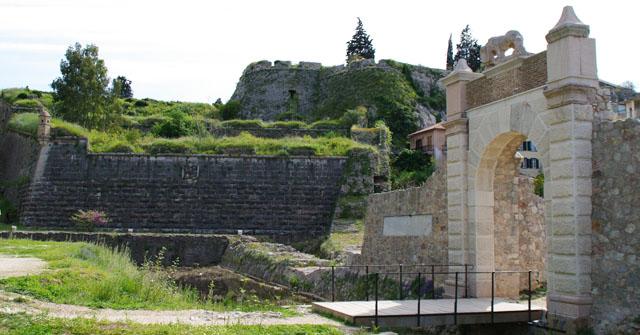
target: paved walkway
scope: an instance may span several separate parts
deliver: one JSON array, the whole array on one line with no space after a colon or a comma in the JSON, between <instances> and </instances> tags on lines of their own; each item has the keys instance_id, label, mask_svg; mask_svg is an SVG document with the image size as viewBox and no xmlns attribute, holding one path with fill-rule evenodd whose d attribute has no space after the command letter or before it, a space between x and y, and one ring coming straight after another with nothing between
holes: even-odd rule
<instances>
[{"instance_id":1,"label":"paved walkway","mask_svg":"<svg viewBox=\"0 0 640 335\"><path fill-rule=\"evenodd\" d=\"M0 255L0 278L4 278L37 274L41 272L46 268L47 264L40 259L36 258L22 258L4 255Z\"/></svg>"}]
</instances>

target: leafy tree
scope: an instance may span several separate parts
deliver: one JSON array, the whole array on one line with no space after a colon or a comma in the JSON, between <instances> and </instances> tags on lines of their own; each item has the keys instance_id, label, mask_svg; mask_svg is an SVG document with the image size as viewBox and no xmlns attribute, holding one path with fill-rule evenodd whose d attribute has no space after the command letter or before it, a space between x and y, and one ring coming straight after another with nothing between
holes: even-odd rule
<instances>
[{"instance_id":1,"label":"leafy tree","mask_svg":"<svg viewBox=\"0 0 640 335\"><path fill-rule=\"evenodd\" d=\"M102 59L98 58L98 47L90 44L83 48L81 44L77 43L68 48L63 59L60 64L60 69L62 76L54 80L51 85L54 91L55 112L67 121L74 122L91 129L91 128L106 129L115 123L118 108L114 108L114 93L117 89L110 90L108 86L110 81L107 75L107 69Z\"/></svg>"},{"instance_id":2,"label":"leafy tree","mask_svg":"<svg viewBox=\"0 0 640 335\"><path fill-rule=\"evenodd\" d=\"M460 43L456 45L457 49L457 52L454 59L457 61L461 58L465 58L469 66L474 72L480 70L481 65L480 56L480 50L481 46L478 44L477 40L472 37L469 25L467 25L462 31L460 37Z\"/></svg>"},{"instance_id":3,"label":"leafy tree","mask_svg":"<svg viewBox=\"0 0 640 335\"><path fill-rule=\"evenodd\" d=\"M232 101L229 101L225 104L220 106L219 109L221 116L222 119L225 120L238 119L240 116L241 106L239 101L235 100L230 100Z\"/></svg>"},{"instance_id":4,"label":"leafy tree","mask_svg":"<svg viewBox=\"0 0 640 335\"><path fill-rule=\"evenodd\" d=\"M350 41L347 42L347 62L348 62L355 57L360 57L366 59L375 59L375 49L373 48L372 41L369 36L364 29L362 22L360 18L358 18L358 22L355 33Z\"/></svg>"},{"instance_id":5,"label":"leafy tree","mask_svg":"<svg viewBox=\"0 0 640 335\"><path fill-rule=\"evenodd\" d=\"M133 93L131 85L131 80L129 80L124 76L118 76L114 81L113 87L116 87L116 82L119 86L119 92L118 96L121 98L131 98L133 97Z\"/></svg>"},{"instance_id":6,"label":"leafy tree","mask_svg":"<svg viewBox=\"0 0 640 335\"><path fill-rule=\"evenodd\" d=\"M453 50L452 41L452 36L451 33L448 42L447 55L446 66L446 70L453 70L454 64Z\"/></svg>"}]
</instances>

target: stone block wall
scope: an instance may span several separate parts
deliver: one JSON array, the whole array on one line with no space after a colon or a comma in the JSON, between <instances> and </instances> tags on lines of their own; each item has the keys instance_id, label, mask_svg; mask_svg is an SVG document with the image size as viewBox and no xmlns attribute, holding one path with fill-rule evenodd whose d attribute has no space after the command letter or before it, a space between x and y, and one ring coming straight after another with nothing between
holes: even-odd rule
<instances>
[{"instance_id":1,"label":"stone block wall","mask_svg":"<svg viewBox=\"0 0 640 335\"><path fill-rule=\"evenodd\" d=\"M408 189L369 195L365 220L365 233L362 251L362 264L448 264L447 252L448 248L447 233L448 226L447 217L447 206L446 173L445 169L439 169L422 186ZM430 229L419 234L415 234L409 231L405 234L389 231L385 232L385 217L408 217L418 215L431 215ZM427 227L413 227L418 229Z\"/></svg>"},{"instance_id":2,"label":"stone block wall","mask_svg":"<svg viewBox=\"0 0 640 335\"><path fill-rule=\"evenodd\" d=\"M222 235L169 234L146 234L73 232L39 231L19 232L14 233L8 232L0 232L0 238L17 238L43 241L76 242L87 242L101 244L113 248L127 248L134 262L140 265L147 260L154 261L161 261L162 265L169 266L175 264L179 266L201 266L216 265L220 263L229 243L229 237ZM158 259L161 253L163 258Z\"/></svg>"},{"instance_id":3,"label":"stone block wall","mask_svg":"<svg viewBox=\"0 0 640 335\"><path fill-rule=\"evenodd\" d=\"M8 201L15 209L19 211L22 201L22 196L24 195L35 169L40 149L39 143L32 137L12 132L0 133L0 195ZM13 213L4 213L2 218L11 221L15 220L15 217L7 217L7 215L13 216Z\"/></svg>"},{"instance_id":4,"label":"stone block wall","mask_svg":"<svg viewBox=\"0 0 640 335\"><path fill-rule=\"evenodd\" d=\"M547 55L545 51L523 59L521 63L512 61L504 64L504 66L512 66L517 63L519 65L507 70L500 69L500 65L484 72L485 76L479 79L469 82L466 87L467 93L467 107L470 109L476 107L495 101L545 85L547 80ZM492 75L495 71L496 75Z\"/></svg>"},{"instance_id":5,"label":"stone block wall","mask_svg":"<svg viewBox=\"0 0 640 335\"><path fill-rule=\"evenodd\" d=\"M345 157L216 156L212 155L172 156L157 156L126 154L89 154L86 150L86 139L56 139L43 150L44 167L36 173L23 208L21 222L27 226L68 228L71 224L69 217L79 209L104 210L111 219L107 229L123 229L132 228L139 231L235 233L240 229L246 233L294 238L310 238L328 233L346 161Z\"/></svg>"},{"instance_id":6,"label":"stone block wall","mask_svg":"<svg viewBox=\"0 0 640 335\"><path fill-rule=\"evenodd\" d=\"M636 334L640 326L640 248L640 121L636 119L628 119L623 121L608 121L594 124L594 134L592 142L593 161L592 230L592 270L591 274L593 303L591 317L596 333Z\"/></svg>"}]
</instances>

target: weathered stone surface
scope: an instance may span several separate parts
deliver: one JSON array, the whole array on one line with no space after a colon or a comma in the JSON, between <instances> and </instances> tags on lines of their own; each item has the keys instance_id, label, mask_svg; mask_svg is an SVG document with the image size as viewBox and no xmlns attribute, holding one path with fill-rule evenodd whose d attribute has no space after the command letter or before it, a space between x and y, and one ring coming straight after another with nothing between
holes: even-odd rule
<instances>
[{"instance_id":1,"label":"weathered stone surface","mask_svg":"<svg viewBox=\"0 0 640 335\"><path fill-rule=\"evenodd\" d=\"M547 56L546 52L542 52L521 60L521 65L512 68L507 71L500 71L496 76L487 76L470 82L467 86L467 102L468 108L473 108L523 92L545 85L547 81ZM510 61L516 63L520 61L515 59Z\"/></svg>"},{"instance_id":2,"label":"weathered stone surface","mask_svg":"<svg viewBox=\"0 0 640 335\"><path fill-rule=\"evenodd\" d=\"M115 233L62 232L50 231L30 231L28 232L0 232L0 238L19 238L43 241L58 241L87 242L103 244L113 248L126 248L131 254L131 258L138 264L142 264L146 260L154 261L158 260L166 266L175 264L179 266L199 266L216 265L220 263L229 243L228 237L220 235L164 234L145 234L135 233L131 234ZM162 253L162 259L157 258Z\"/></svg>"},{"instance_id":3,"label":"weathered stone surface","mask_svg":"<svg viewBox=\"0 0 640 335\"><path fill-rule=\"evenodd\" d=\"M447 239L447 206L446 173L443 169L435 172L424 185L414 188L370 195L368 200L367 213L365 220L365 234L362 252L362 264L448 264L447 253L448 246ZM432 215L432 225L431 234L420 236L385 236L383 233L385 217L404 215Z\"/></svg>"},{"instance_id":4,"label":"weathered stone surface","mask_svg":"<svg viewBox=\"0 0 640 335\"><path fill-rule=\"evenodd\" d=\"M111 220L106 228L124 230L131 227L138 231L236 233L240 228L247 234L271 235L286 238L310 238L328 233L336 200L339 193L341 180L351 181L350 186L367 193L373 189L371 169L352 169L343 177L346 159L337 157L223 156L200 155L184 156L157 156L122 154L87 154L85 141L74 139L54 141L50 144L42 174L34 178L23 208L21 220L26 226L47 227L71 227L70 216L79 209L95 209L105 211ZM360 171L369 172L368 177L359 175Z\"/></svg>"},{"instance_id":5,"label":"weathered stone surface","mask_svg":"<svg viewBox=\"0 0 640 335\"><path fill-rule=\"evenodd\" d=\"M636 170L640 165L640 122L637 118L622 121L595 123L592 151L593 150L593 201L591 246L592 252L592 270L591 274L593 302L591 317L596 333L636 334L640 328L639 310L640 302L640 205L640 178Z\"/></svg>"},{"instance_id":6,"label":"weathered stone surface","mask_svg":"<svg viewBox=\"0 0 640 335\"><path fill-rule=\"evenodd\" d=\"M291 62L277 61L273 65L268 61L262 61L250 64L244 71L231 98L240 102L241 106L241 114L243 118L258 118L264 120L274 120L280 113L293 112L301 116L313 118L314 114L323 104L330 92L330 87L337 82L348 79L350 74L368 70L377 71L391 71L401 73L398 69L391 66L384 60L377 64L371 59L350 63L347 67L343 65L324 67L319 63L301 62L297 65L291 65ZM435 89L442 89L437 85L437 80L442 74L441 70L415 66L410 73L411 80L416 89L428 96ZM420 120L423 127L429 125L428 116L424 113L429 112L436 114L442 112L420 105L422 109L415 112L421 114ZM375 101L361 101L360 104L375 105ZM362 97L354 97L354 100L362 100ZM358 82L357 85L365 85L368 83ZM355 108L356 105L347 108Z\"/></svg>"},{"instance_id":7,"label":"weathered stone surface","mask_svg":"<svg viewBox=\"0 0 640 335\"><path fill-rule=\"evenodd\" d=\"M40 150L40 146L36 140L32 137L12 132L0 133L0 194L6 199L18 210L21 208L23 197L27 188L36 166L38 155ZM7 216L7 213L2 214Z\"/></svg>"}]
</instances>

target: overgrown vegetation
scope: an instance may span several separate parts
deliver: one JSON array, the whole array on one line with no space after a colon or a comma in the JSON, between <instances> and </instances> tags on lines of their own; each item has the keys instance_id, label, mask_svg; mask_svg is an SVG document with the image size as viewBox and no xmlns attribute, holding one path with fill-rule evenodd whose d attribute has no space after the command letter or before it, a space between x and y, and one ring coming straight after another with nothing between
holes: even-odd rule
<instances>
[{"instance_id":1,"label":"overgrown vegetation","mask_svg":"<svg viewBox=\"0 0 640 335\"><path fill-rule=\"evenodd\" d=\"M52 122L52 134L63 135L81 136L89 139L89 149L93 152L123 152L160 154L169 153L192 154L216 154L235 153L269 155L294 155L299 154L325 156L346 156L351 149L360 148L375 150L373 147L356 142L348 138L335 136L329 136L313 138L307 136L275 139L259 138L247 133L241 133L240 136L216 138L207 133L196 136L188 136L177 138L161 138L148 133L143 135L138 129L121 129L116 131L104 132L94 130L90 131L74 124L53 117ZM36 113L20 113L13 116L9 123L9 128L21 132L36 135L39 118ZM260 121L240 120L231 121L237 126L243 123L255 126L264 126ZM269 126L284 126L288 123L276 122Z\"/></svg>"},{"instance_id":2,"label":"overgrown vegetation","mask_svg":"<svg viewBox=\"0 0 640 335\"><path fill-rule=\"evenodd\" d=\"M56 303L80 305L101 308L126 309L194 309L257 311L278 311L292 316L294 312L266 301L259 301L246 297L218 300L208 299L202 300L194 289L178 287L163 270L160 266L162 262L162 254L154 261L146 262L141 269L133 264L126 250L111 249L106 247L85 243L53 242L40 242L28 240L0 240L0 253L4 254L37 257L47 261L49 270L39 275L9 278L0 280L0 287L5 290L32 296L36 298Z\"/></svg>"},{"instance_id":3,"label":"overgrown vegetation","mask_svg":"<svg viewBox=\"0 0 640 335\"><path fill-rule=\"evenodd\" d=\"M155 335L159 334L168 335L298 335L339 335L343 333L334 327L321 325L234 325L212 326L193 326L182 324L141 324L130 322L110 322L91 319L76 318L72 319L52 318L42 315L12 314L0 313L0 333L8 335L38 335L43 334L61 335L65 334L82 335Z\"/></svg>"},{"instance_id":4,"label":"overgrown vegetation","mask_svg":"<svg viewBox=\"0 0 640 335\"><path fill-rule=\"evenodd\" d=\"M391 165L392 169L391 179L392 183L392 189L400 189L423 184L434 171L435 169L431 156L425 154L420 151L405 149L398 154L392 161Z\"/></svg>"},{"instance_id":5,"label":"overgrown vegetation","mask_svg":"<svg viewBox=\"0 0 640 335\"><path fill-rule=\"evenodd\" d=\"M534 182L534 193L539 196L544 198L544 174L541 172L535 177Z\"/></svg>"}]
</instances>

